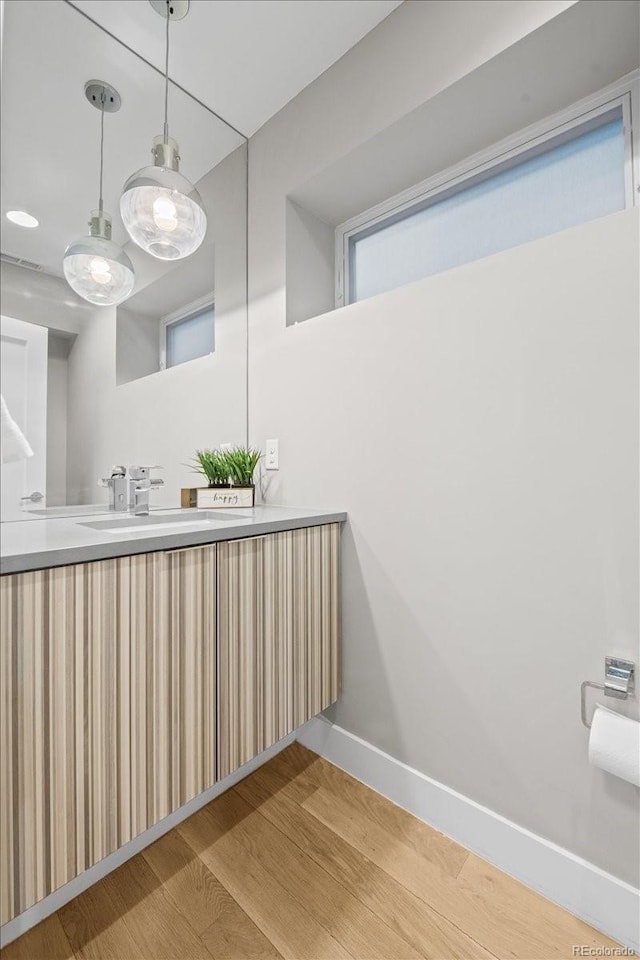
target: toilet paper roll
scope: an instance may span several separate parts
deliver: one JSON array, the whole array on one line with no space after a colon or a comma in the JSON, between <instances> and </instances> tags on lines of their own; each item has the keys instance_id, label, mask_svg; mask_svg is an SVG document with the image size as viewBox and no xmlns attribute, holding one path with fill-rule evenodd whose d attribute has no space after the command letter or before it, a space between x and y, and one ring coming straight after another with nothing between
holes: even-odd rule
<instances>
[{"instance_id":1,"label":"toilet paper roll","mask_svg":"<svg viewBox=\"0 0 640 960\"><path fill-rule=\"evenodd\" d=\"M608 709L598 704L593 717L589 740L589 760L591 764L640 787L640 723Z\"/></svg>"}]
</instances>

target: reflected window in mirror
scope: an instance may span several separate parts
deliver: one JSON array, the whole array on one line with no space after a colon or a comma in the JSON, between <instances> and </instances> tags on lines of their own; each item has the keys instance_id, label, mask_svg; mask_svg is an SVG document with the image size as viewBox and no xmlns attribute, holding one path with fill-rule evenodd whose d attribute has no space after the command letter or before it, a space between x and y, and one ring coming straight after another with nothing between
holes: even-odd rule
<instances>
[{"instance_id":1,"label":"reflected window in mirror","mask_svg":"<svg viewBox=\"0 0 640 960\"><path fill-rule=\"evenodd\" d=\"M215 305L208 297L206 302L193 305L178 316L169 317L163 321L161 335L161 354L160 363L161 369L169 368L213 353L215 348Z\"/></svg>"}]
</instances>

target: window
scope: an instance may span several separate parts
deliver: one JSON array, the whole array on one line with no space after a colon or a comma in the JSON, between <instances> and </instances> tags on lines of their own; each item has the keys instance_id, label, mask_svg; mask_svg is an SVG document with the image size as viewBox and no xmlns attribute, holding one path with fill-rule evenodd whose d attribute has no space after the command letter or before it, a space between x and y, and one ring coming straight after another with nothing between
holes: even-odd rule
<instances>
[{"instance_id":1,"label":"window","mask_svg":"<svg viewBox=\"0 0 640 960\"><path fill-rule=\"evenodd\" d=\"M162 321L161 328L161 368L165 369L213 353L215 348L214 303L210 296L203 301L191 305L185 313L184 309L178 317L174 315Z\"/></svg>"},{"instance_id":2,"label":"window","mask_svg":"<svg viewBox=\"0 0 640 960\"><path fill-rule=\"evenodd\" d=\"M623 209L633 204L630 116L630 92L585 111L576 106L570 119L548 121L543 133L538 126L470 161L401 195L338 228L336 232L337 279L337 305L359 301L437 273Z\"/></svg>"}]
</instances>

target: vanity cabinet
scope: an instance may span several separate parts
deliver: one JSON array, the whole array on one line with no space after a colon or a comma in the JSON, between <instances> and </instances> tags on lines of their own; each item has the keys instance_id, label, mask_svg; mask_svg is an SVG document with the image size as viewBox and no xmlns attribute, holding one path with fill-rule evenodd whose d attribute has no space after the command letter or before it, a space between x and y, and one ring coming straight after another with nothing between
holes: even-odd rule
<instances>
[{"instance_id":1,"label":"vanity cabinet","mask_svg":"<svg viewBox=\"0 0 640 960\"><path fill-rule=\"evenodd\" d=\"M120 558L2 577L2 683L0 727L0 904L3 923L106 856L215 782L215 636L216 546Z\"/></svg>"},{"instance_id":2,"label":"vanity cabinet","mask_svg":"<svg viewBox=\"0 0 640 960\"><path fill-rule=\"evenodd\" d=\"M1 578L0 703L0 923L8 921L181 806L333 702L339 690L339 522L248 539L6 575Z\"/></svg>"},{"instance_id":3,"label":"vanity cabinet","mask_svg":"<svg viewBox=\"0 0 640 960\"><path fill-rule=\"evenodd\" d=\"M218 545L218 778L224 777L334 702L339 695L339 566L340 524L331 524L224 543Z\"/></svg>"}]
</instances>

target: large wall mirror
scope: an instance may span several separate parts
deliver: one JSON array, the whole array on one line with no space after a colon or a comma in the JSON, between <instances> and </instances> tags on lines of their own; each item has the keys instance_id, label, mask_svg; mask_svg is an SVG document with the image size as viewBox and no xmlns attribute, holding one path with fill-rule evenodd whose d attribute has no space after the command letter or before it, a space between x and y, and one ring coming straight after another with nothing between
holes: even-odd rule
<instances>
[{"instance_id":1,"label":"large wall mirror","mask_svg":"<svg viewBox=\"0 0 640 960\"><path fill-rule=\"evenodd\" d=\"M2 392L9 414L31 445L34 456L2 465L2 520L60 516L74 508L108 507L108 490L99 488L100 479L109 476L113 465L162 465L164 485L151 495L157 507L179 506L181 487L195 485L190 461L197 449L247 442L246 285L247 143L240 134L182 89L169 82L170 133L180 145L180 171L198 188L207 214L207 234L196 252L181 260L157 260L131 241L120 219L120 198L124 184L133 172L151 163L152 138L163 132L165 83L163 75L65 0L6 0L3 6L2 75L2 231L1 236ZM119 306L95 306L74 293L63 275L63 255L68 244L88 233L88 219L98 202L101 113L86 98L84 85L92 78L114 86L122 101L118 111L104 114L104 209L112 216L112 239L123 248L135 268L135 288ZM24 227L6 218L9 211L25 211L38 220L38 227ZM148 30L163 36L167 22L148 5ZM180 21L170 24L172 48L180 45Z\"/></svg>"}]
</instances>

